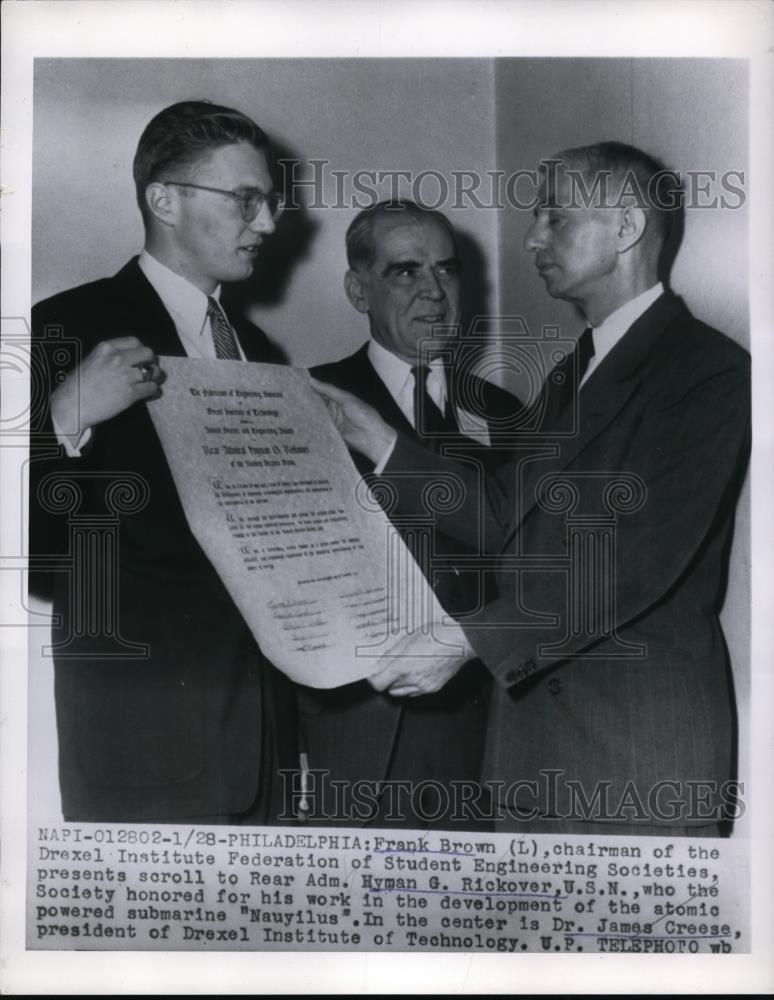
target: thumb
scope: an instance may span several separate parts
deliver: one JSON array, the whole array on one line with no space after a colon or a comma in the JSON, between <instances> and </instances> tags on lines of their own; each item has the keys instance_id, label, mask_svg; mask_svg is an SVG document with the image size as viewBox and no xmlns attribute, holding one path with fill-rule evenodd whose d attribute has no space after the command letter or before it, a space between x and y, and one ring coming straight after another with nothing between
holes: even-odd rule
<instances>
[{"instance_id":1,"label":"thumb","mask_svg":"<svg viewBox=\"0 0 774 1000\"><path fill-rule=\"evenodd\" d=\"M322 396L333 401L343 403L347 399L348 395L345 391L341 390L329 383L323 382L311 376L310 375L309 381L313 388Z\"/></svg>"}]
</instances>

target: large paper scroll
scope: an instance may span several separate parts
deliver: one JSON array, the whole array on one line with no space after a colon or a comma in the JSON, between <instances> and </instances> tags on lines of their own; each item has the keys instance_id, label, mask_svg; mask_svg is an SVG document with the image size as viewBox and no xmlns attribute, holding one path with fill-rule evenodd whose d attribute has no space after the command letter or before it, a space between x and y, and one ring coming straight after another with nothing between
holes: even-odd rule
<instances>
[{"instance_id":1,"label":"large paper scroll","mask_svg":"<svg viewBox=\"0 0 774 1000\"><path fill-rule=\"evenodd\" d=\"M367 491L323 403L311 387L305 372L282 366L163 357L160 362L166 377L160 398L148 404L191 529L226 586L261 647L274 664L294 680L319 688L335 687L374 674L378 657L387 651L402 630L425 635L428 654L440 650L428 624L444 617L431 589L382 510Z\"/></svg>"}]
</instances>

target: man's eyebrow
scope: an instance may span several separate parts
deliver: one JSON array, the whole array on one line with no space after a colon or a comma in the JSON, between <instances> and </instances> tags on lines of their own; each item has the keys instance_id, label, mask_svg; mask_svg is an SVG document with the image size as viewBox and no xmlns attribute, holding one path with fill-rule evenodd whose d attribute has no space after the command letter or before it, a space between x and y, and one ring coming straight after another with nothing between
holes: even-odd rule
<instances>
[{"instance_id":1,"label":"man's eyebrow","mask_svg":"<svg viewBox=\"0 0 774 1000\"><path fill-rule=\"evenodd\" d=\"M392 262L386 265L382 272L382 277L386 277L401 270L416 270L422 266L421 262L411 259L405 259ZM455 255L437 262L432 266L437 267L461 266L460 258Z\"/></svg>"},{"instance_id":2,"label":"man's eyebrow","mask_svg":"<svg viewBox=\"0 0 774 1000\"><path fill-rule=\"evenodd\" d=\"M421 266L420 262L412 259L401 259L387 264L382 271L382 276L384 277L401 270L412 269L416 269Z\"/></svg>"}]
</instances>

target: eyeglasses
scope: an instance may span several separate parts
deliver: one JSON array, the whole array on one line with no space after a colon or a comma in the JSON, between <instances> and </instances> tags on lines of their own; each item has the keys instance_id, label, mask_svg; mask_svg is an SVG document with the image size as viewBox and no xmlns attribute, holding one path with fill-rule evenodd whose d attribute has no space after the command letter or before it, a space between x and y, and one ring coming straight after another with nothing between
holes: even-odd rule
<instances>
[{"instance_id":1,"label":"eyeglasses","mask_svg":"<svg viewBox=\"0 0 774 1000\"><path fill-rule=\"evenodd\" d=\"M284 200L281 194L273 191L267 194L255 189L242 193L185 182L165 181L164 184L207 191L220 194L228 197L239 204L243 220L248 223L254 220L265 204L273 221L276 221L282 213L284 206Z\"/></svg>"}]
</instances>

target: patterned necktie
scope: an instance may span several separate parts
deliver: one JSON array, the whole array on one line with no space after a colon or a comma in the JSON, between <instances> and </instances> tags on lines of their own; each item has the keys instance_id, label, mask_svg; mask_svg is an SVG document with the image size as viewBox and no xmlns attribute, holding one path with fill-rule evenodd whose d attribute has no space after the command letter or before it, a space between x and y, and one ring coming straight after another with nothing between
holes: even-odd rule
<instances>
[{"instance_id":1,"label":"patterned necktie","mask_svg":"<svg viewBox=\"0 0 774 1000\"><path fill-rule=\"evenodd\" d=\"M455 434L458 429L452 416L444 414L428 392L427 381L430 371L429 366L418 366L411 369L414 380L414 391L413 395L414 409L414 422L416 433L422 438L427 437L430 445L437 441L440 436Z\"/></svg>"},{"instance_id":2,"label":"patterned necktie","mask_svg":"<svg viewBox=\"0 0 774 1000\"><path fill-rule=\"evenodd\" d=\"M235 360L240 360L240 357L234 334L223 312L215 299L208 296L207 316L209 320L215 351L216 359Z\"/></svg>"}]
</instances>

